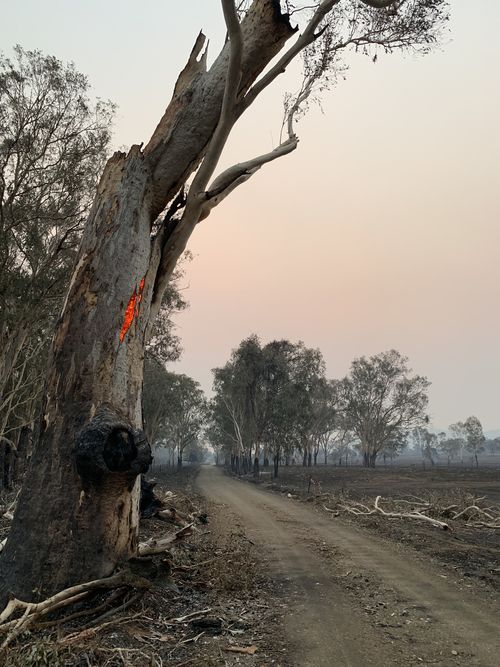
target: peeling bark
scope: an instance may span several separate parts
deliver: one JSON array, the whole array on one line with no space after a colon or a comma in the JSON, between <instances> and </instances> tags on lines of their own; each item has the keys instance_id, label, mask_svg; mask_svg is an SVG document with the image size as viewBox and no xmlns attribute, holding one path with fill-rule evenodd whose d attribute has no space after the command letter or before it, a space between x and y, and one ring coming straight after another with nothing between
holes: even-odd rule
<instances>
[{"instance_id":1,"label":"peeling bark","mask_svg":"<svg viewBox=\"0 0 500 667\"><path fill-rule=\"evenodd\" d=\"M41 423L28 474L22 490L8 540L0 561L0 606L10 592L25 600L46 596L81 581L105 577L137 551L139 478L151 462L149 447L142 432L141 398L144 350L151 322L170 276L200 215L187 218L185 224L164 224L154 238L150 237L153 223L204 158L220 119L231 49L230 41L207 72L203 53L204 37L200 35L176 86L172 100L145 150L133 145L128 154L116 153L106 166L84 232L66 301L57 326L50 353ZM294 32L276 0L255 0L241 26L243 41L240 82L236 100L241 100L251 85ZM234 107L233 125L245 107Z\"/></svg>"},{"instance_id":2,"label":"peeling bark","mask_svg":"<svg viewBox=\"0 0 500 667\"><path fill-rule=\"evenodd\" d=\"M149 265L150 219L147 213L150 203L149 171L138 147L133 147L128 155L116 154L106 168L86 227L70 289L53 341L39 438L22 492L7 544L2 554L0 593L12 592L26 599L46 595L77 581L109 575L119 561L128 559L137 547L138 512L136 475L146 470L150 461L149 448L139 434L142 426L141 401L143 353L149 302L144 298L133 324L122 343L120 337L125 307L132 293L146 273ZM112 447L124 447L124 433L129 437L129 449L118 463L105 453ZM108 421L109 437L95 438L98 421ZM99 473L84 463L93 456ZM151 284L144 286L145 294L151 293Z\"/></svg>"}]
</instances>

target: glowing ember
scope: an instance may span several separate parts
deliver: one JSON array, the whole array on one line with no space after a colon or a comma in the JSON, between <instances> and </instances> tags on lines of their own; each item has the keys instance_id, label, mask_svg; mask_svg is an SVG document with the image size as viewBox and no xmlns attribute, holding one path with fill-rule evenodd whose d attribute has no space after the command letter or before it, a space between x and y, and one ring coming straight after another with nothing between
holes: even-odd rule
<instances>
[{"instance_id":1,"label":"glowing ember","mask_svg":"<svg viewBox=\"0 0 500 667\"><path fill-rule=\"evenodd\" d=\"M124 321L120 333L120 341L122 343L135 317L138 318L140 305L142 299L142 295L145 283L145 277L140 282L138 290L136 287L133 292L126 307Z\"/></svg>"}]
</instances>

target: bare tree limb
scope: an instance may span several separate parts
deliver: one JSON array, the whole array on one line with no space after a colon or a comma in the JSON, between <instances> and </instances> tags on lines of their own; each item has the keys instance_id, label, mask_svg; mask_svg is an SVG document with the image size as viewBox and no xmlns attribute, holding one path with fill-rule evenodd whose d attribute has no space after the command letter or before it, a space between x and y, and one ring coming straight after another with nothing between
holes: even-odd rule
<instances>
[{"instance_id":1,"label":"bare tree limb","mask_svg":"<svg viewBox=\"0 0 500 667\"><path fill-rule=\"evenodd\" d=\"M247 109L254 101L261 92L266 88L281 74L285 72L288 66L303 49L313 42L319 36L315 31L321 22L334 6L338 4L340 0L323 0L319 5L311 18L304 31L290 48L267 73L252 86L243 99L240 106L242 110Z\"/></svg>"},{"instance_id":2,"label":"bare tree limb","mask_svg":"<svg viewBox=\"0 0 500 667\"><path fill-rule=\"evenodd\" d=\"M224 95L218 124L201 165L193 180L190 190L196 198L204 190L216 167L236 118L235 113L235 105L241 79L241 66L243 47L241 28L233 0L221 0L231 48L230 53L230 60L226 80ZM188 197L188 207L190 202Z\"/></svg>"},{"instance_id":3,"label":"bare tree limb","mask_svg":"<svg viewBox=\"0 0 500 667\"><path fill-rule=\"evenodd\" d=\"M378 9L383 9L395 4L398 0L361 0L364 4L373 8Z\"/></svg>"},{"instance_id":4,"label":"bare tree limb","mask_svg":"<svg viewBox=\"0 0 500 667\"><path fill-rule=\"evenodd\" d=\"M298 140L295 136L288 139L271 151L244 162L234 165L223 172L213 181L206 194L207 201L204 206L201 220L207 217L211 210L230 194L235 188L245 182L264 165L292 152L297 148Z\"/></svg>"}]
</instances>

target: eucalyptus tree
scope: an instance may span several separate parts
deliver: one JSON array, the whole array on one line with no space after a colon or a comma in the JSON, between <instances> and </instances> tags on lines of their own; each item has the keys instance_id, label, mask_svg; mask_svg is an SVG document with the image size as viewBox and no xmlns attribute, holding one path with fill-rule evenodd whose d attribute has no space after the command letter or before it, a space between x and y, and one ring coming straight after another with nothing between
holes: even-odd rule
<instances>
[{"instance_id":1,"label":"eucalyptus tree","mask_svg":"<svg viewBox=\"0 0 500 667\"><path fill-rule=\"evenodd\" d=\"M206 37L200 33L174 88L173 97L149 142L115 154L105 167L84 231L67 297L52 341L40 434L1 563L0 598L10 589L22 597L44 594L81 579L98 577L110 573L118 562L136 553L138 492L137 475L149 466L150 451L142 430L141 396L144 349L172 274L193 230L233 191L268 163L298 149L294 120L303 112L309 96L335 79L344 52L365 51L375 55L377 49L428 51L447 17L446 0L326 0L304 3L287 13L277 0L253 0L239 17L233 0L221 0L228 38L212 65L207 67ZM284 139L273 151L246 159L216 174L219 159L234 124L301 53L304 57L304 76L296 96L287 98Z\"/></svg>"},{"instance_id":2,"label":"eucalyptus tree","mask_svg":"<svg viewBox=\"0 0 500 667\"><path fill-rule=\"evenodd\" d=\"M478 455L484 451L485 436L484 435L482 425L479 419L475 416L469 416L464 423L464 429L466 436L466 446L468 450L472 455L477 467L479 468Z\"/></svg>"},{"instance_id":3,"label":"eucalyptus tree","mask_svg":"<svg viewBox=\"0 0 500 667\"><path fill-rule=\"evenodd\" d=\"M99 177L109 153L110 131L114 108L110 102L90 101L88 80L72 66L37 51L26 51L17 45L11 59L0 56L0 437L15 449L20 428L32 425L34 406L38 403L49 340L67 288L82 229L89 211Z\"/></svg>"},{"instance_id":4,"label":"eucalyptus tree","mask_svg":"<svg viewBox=\"0 0 500 667\"><path fill-rule=\"evenodd\" d=\"M464 452L466 448L467 437L467 433L464 422L459 421L450 425L449 430L453 437L457 442L459 448L460 456L460 461L463 465L464 461Z\"/></svg>"},{"instance_id":5,"label":"eucalyptus tree","mask_svg":"<svg viewBox=\"0 0 500 667\"><path fill-rule=\"evenodd\" d=\"M339 403L344 422L359 439L361 452L365 467L374 467L379 453L392 443L400 441L415 428L423 426L427 421L425 411L428 401L427 391L430 384L425 377L411 374L408 364L408 359L394 349L368 358L362 357L352 362L349 375L339 382Z\"/></svg>"},{"instance_id":6,"label":"eucalyptus tree","mask_svg":"<svg viewBox=\"0 0 500 667\"><path fill-rule=\"evenodd\" d=\"M317 458L320 451L324 453L324 461L326 466L329 448L333 435L338 427L337 396L337 385L336 381L320 378L313 395L311 405L312 415L311 439L313 447L313 453L314 465L317 465Z\"/></svg>"},{"instance_id":7,"label":"eucalyptus tree","mask_svg":"<svg viewBox=\"0 0 500 667\"><path fill-rule=\"evenodd\" d=\"M187 375L167 372L167 378L164 397L167 406L166 417L162 424L162 434L168 442L171 442L177 451L177 463L178 469L182 467L184 451L197 443L203 432L207 418L207 403L203 392L198 383Z\"/></svg>"},{"instance_id":8,"label":"eucalyptus tree","mask_svg":"<svg viewBox=\"0 0 500 667\"><path fill-rule=\"evenodd\" d=\"M439 450L446 456L448 467L452 461L456 460L459 456L462 449L463 445L462 441L458 438L445 438L440 441L439 446Z\"/></svg>"},{"instance_id":9,"label":"eucalyptus tree","mask_svg":"<svg viewBox=\"0 0 500 667\"><path fill-rule=\"evenodd\" d=\"M423 462L427 461L433 467L436 462L435 460L438 454L439 445L444 438L438 438L437 434L428 430L426 426L421 425L413 429L411 434L415 447L420 451Z\"/></svg>"}]
</instances>

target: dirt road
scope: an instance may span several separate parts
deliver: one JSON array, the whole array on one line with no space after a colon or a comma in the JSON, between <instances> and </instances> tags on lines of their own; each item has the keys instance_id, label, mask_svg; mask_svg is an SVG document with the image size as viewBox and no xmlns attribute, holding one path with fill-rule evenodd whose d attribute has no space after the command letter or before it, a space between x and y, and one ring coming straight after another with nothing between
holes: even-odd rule
<instances>
[{"instance_id":1,"label":"dirt road","mask_svg":"<svg viewBox=\"0 0 500 667\"><path fill-rule=\"evenodd\" d=\"M248 538L261 547L268 567L282 584L286 622L293 664L301 667L385 665L477 665L488 667L500 666L500 606L483 598L465 581L452 581L449 571L443 572L434 564L420 560L410 552L358 530L292 499L266 492L253 485L230 478L214 467L203 466L197 482L202 493L215 502L224 504L237 516Z\"/></svg>"}]
</instances>

